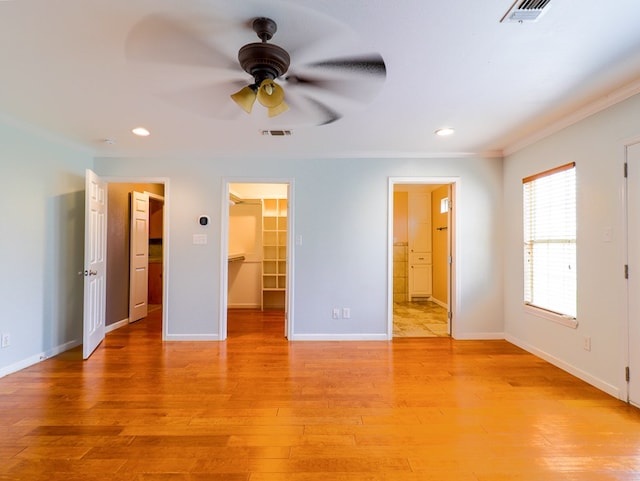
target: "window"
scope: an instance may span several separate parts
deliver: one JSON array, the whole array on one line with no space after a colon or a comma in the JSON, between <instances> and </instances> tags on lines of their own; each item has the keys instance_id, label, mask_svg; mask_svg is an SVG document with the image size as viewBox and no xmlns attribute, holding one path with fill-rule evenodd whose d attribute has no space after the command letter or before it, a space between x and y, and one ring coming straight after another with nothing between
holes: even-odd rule
<instances>
[{"instance_id":1,"label":"window","mask_svg":"<svg viewBox=\"0 0 640 481\"><path fill-rule=\"evenodd\" d=\"M569 325L573 325L577 314L576 289L576 186L575 163L571 163L523 179L524 233L524 301L526 305L541 309L552 318L567 320Z\"/></svg>"}]
</instances>

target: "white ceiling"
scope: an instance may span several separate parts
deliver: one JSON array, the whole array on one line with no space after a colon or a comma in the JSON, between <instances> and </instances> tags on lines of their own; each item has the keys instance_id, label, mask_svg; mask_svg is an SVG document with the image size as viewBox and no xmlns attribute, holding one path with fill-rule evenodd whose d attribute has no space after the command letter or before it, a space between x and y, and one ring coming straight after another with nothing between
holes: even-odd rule
<instances>
[{"instance_id":1,"label":"white ceiling","mask_svg":"<svg viewBox=\"0 0 640 481\"><path fill-rule=\"evenodd\" d=\"M474 153L495 156L555 121L622 87L640 83L640 0L552 0L546 13L535 23L499 23L513 0L131 0L0 0L0 110L6 118L30 124L106 156L134 155L271 156L453 156ZM272 41L290 51L293 65L297 62L376 52L383 56L388 74L377 96L367 102L329 99L345 116L332 124L317 126L290 112L269 121L258 106L248 116L229 100L229 79L250 78L234 65L236 52L243 44L258 41L246 22L257 16L271 16L279 25ZM132 54L131 40L144 19L156 14L181 23L185 30L200 37L202 44L174 37L175 31L153 30L155 40L144 61ZM262 136L260 129L291 128L294 135L283 137ZM129 130L141 124L153 132L148 138L135 138ZM432 133L444 125L456 128L456 135L444 139ZM200 56L209 49L223 54L204 59ZM189 94L202 87L207 94L199 97Z\"/></svg>"}]
</instances>

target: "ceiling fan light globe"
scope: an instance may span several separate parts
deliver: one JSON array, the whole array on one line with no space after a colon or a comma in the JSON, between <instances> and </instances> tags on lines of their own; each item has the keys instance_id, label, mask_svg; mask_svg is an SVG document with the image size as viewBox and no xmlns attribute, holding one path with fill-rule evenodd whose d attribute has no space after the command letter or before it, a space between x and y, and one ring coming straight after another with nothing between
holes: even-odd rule
<instances>
[{"instance_id":1,"label":"ceiling fan light globe","mask_svg":"<svg viewBox=\"0 0 640 481\"><path fill-rule=\"evenodd\" d=\"M257 99L261 104L269 109L277 107L284 102L284 91L282 87L270 79L266 79L261 83L257 93Z\"/></svg>"},{"instance_id":2,"label":"ceiling fan light globe","mask_svg":"<svg viewBox=\"0 0 640 481\"><path fill-rule=\"evenodd\" d=\"M268 117L274 117L283 113L289 110L289 108L287 104L283 101L278 106L271 108L268 109Z\"/></svg>"},{"instance_id":3,"label":"ceiling fan light globe","mask_svg":"<svg viewBox=\"0 0 640 481\"><path fill-rule=\"evenodd\" d=\"M230 96L233 101L242 108L245 112L250 113L255 102L256 98L256 92L248 86L241 89L241 90L236 93Z\"/></svg>"}]
</instances>

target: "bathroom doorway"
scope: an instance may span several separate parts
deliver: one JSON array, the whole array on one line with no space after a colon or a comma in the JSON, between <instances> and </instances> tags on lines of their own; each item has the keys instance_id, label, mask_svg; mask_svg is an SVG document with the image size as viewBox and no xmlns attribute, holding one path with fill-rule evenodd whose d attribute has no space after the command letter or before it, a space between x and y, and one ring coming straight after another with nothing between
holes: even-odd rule
<instances>
[{"instance_id":1,"label":"bathroom doorway","mask_svg":"<svg viewBox=\"0 0 640 481\"><path fill-rule=\"evenodd\" d=\"M389 337L447 337L451 335L453 312L453 281L455 224L453 214L455 183L453 179L402 178L390 180L390 221L389 232L390 286Z\"/></svg>"}]
</instances>

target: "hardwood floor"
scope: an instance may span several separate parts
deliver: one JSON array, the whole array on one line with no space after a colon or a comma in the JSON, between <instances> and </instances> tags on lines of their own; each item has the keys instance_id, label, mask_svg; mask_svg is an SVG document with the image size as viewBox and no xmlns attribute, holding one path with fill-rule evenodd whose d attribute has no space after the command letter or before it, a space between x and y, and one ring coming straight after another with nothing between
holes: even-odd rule
<instances>
[{"instance_id":1,"label":"hardwood floor","mask_svg":"<svg viewBox=\"0 0 640 481\"><path fill-rule=\"evenodd\" d=\"M159 310L148 318L110 333L89 361L82 361L79 348L0 379L0 480L249 481L473 481L640 480L640 412L504 341L456 341L449 338L395 339L391 342L290 342L283 338L283 322L278 312L232 311L229 315L229 339L224 342L161 342Z\"/></svg>"}]
</instances>

